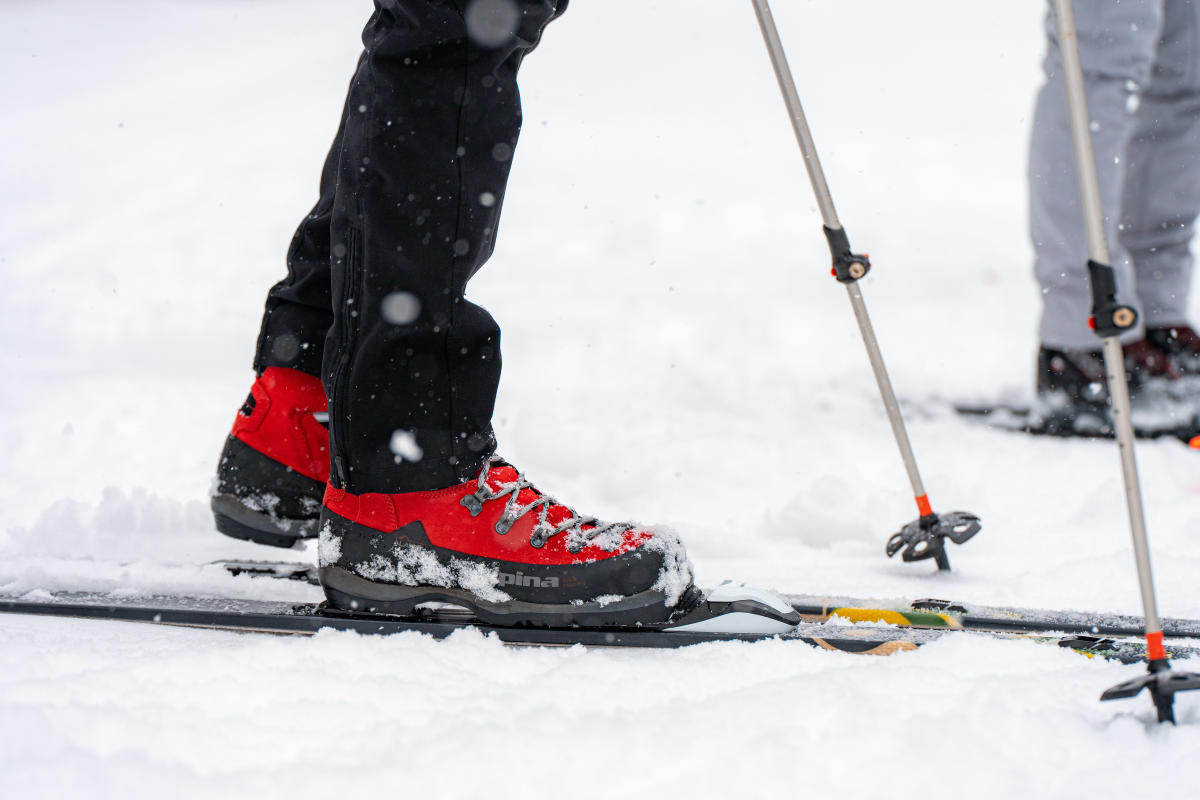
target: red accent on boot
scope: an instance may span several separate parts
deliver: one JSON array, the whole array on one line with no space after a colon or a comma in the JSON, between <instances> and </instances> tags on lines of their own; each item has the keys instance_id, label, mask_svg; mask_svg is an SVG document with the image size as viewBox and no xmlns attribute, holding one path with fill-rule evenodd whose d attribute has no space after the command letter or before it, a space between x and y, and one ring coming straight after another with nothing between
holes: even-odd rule
<instances>
[{"instance_id":1,"label":"red accent on boot","mask_svg":"<svg viewBox=\"0 0 1200 800\"><path fill-rule=\"evenodd\" d=\"M540 549L530 545L530 537L541 510L535 509L520 517L506 534L498 534L494 526L503 514L509 496L486 501L479 516L472 516L460 500L476 491L478 481L473 480L441 490L395 494L373 493L354 495L332 486L325 488L324 505L329 511L361 525L389 534L417 520L421 523L431 543L442 548L474 556L519 563L549 565L577 564L605 559L633 550L653 538L652 532L634 527L621 534L619 543L612 551L589 542L577 554L568 551L568 533L552 536ZM518 471L510 465L491 468L486 482L494 491L518 480ZM547 511L547 522L553 527L574 515L566 505L554 504ZM518 493L518 504L524 506L544 496L535 489L525 488ZM594 525L583 525L582 530L595 529Z\"/></svg>"},{"instance_id":2,"label":"red accent on boot","mask_svg":"<svg viewBox=\"0 0 1200 800\"><path fill-rule=\"evenodd\" d=\"M1168 354L1145 338L1123 346L1123 353L1128 366L1131 365L1135 371L1140 371L1149 376L1164 376L1173 380L1180 377L1178 372L1170 362Z\"/></svg>"},{"instance_id":3,"label":"red accent on boot","mask_svg":"<svg viewBox=\"0 0 1200 800\"><path fill-rule=\"evenodd\" d=\"M250 388L255 404L249 416L239 413L233 426L232 435L250 447L308 477L323 483L329 480L330 462L328 429L314 418L313 414L328 411L327 401L321 380L301 371L279 367L266 369Z\"/></svg>"},{"instance_id":4,"label":"red accent on boot","mask_svg":"<svg viewBox=\"0 0 1200 800\"><path fill-rule=\"evenodd\" d=\"M1200 335L1191 327L1187 325L1174 326L1175 338L1181 348L1191 355L1200 355Z\"/></svg>"}]
</instances>

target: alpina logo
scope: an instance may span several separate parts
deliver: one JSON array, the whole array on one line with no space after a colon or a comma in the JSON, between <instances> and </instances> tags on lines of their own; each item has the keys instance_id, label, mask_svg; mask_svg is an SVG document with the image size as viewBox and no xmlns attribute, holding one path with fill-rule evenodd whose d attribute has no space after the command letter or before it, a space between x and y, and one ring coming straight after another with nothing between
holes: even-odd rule
<instances>
[{"instance_id":1,"label":"alpina logo","mask_svg":"<svg viewBox=\"0 0 1200 800\"><path fill-rule=\"evenodd\" d=\"M499 578L499 582L501 586L513 585L525 587L540 588L559 588L560 584L559 579L555 577L539 578L535 576L528 576L519 571L514 574L501 571L498 572Z\"/></svg>"}]
</instances>

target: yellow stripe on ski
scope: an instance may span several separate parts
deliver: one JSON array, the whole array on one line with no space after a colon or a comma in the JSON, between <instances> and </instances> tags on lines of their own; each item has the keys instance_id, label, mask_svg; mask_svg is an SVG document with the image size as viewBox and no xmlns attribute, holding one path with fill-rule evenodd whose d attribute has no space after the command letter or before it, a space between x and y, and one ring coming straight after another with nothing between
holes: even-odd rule
<instances>
[{"instance_id":1,"label":"yellow stripe on ski","mask_svg":"<svg viewBox=\"0 0 1200 800\"><path fill-rule=\"evenodd\" d=\"M955 617L936 613L913 611L904 612L888 609L851 608L834 608L829 614L855 623L866 622L875 622L906 627L947 628L962 628L961 622Z\"/></svg>"}]
</instances>

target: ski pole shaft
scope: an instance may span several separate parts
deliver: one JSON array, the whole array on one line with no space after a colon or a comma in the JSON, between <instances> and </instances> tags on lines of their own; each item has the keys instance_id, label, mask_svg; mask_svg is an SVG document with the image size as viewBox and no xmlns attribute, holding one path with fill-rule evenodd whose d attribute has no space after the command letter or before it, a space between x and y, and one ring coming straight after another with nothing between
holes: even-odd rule
<instances>
[{"instance_id":1,"label":"ski pole shaft","mask_svg":"<svg viewBox=\"0 0 1200 800\"><path fill-rule=\"evenodd\" d=\"M858 282L846 283L846 290L856 317L888 418L905 466L921 516L930 515L932 511L917 465L916 460L901 413L869 316Z\"/></svg>"},{"instance_id":2,"label":"ski pole shaft","mask_svg":"<svg viewBox=\"0 0 1200 800\"><path fill-rule=\"evenodd\" d=\"M1091 139L1085 90L1072 8L1069 0L1053 0L1068 103L1068 111L1085 227L1088 255L1091 260L1109 265L1109 254L1103 224L1103 213Z\"/></svg>"},{"instance_id":3,"label":"ski pole shaft","mask_svg":"<svg viewBox=\"0 0 1200 800\"><path fill-rule=\"evenodd\" d=\"M841 226L778 32L767 0L752 0L755 12L810 180L825 227L829 230L840 231ZM920 513L924 517L932 513L906 429L857 279L844 281L890 423L907 472Z\"/></svg>"},{"instance_id":4,"label":"ski pole shaft","mask_svg":"<svg viewBox=\"0 0 1200 800\"><path fill-rule=\"evenodd\" d=\"M783 95L795 135L801 150L824 225L832 229L839 229L841 225L833 201L800 100L769 5L767 0L752 0L759 24L780 89Z\"/></svg>"},{"instance_id":5,"label":"ski pole shaft","mask_svg":"<svg viewBox=\"0 0 1200 800\"><path fill-rule=\"evenodd\" d=\"M1138 471L1134 454L1134 435L1130 419L1130 401L1124 366L1123 350L1117 337L1106 337L1103 343L1106 368L1113 408L1113 414L1121 460L1128 513L1131 527L1132 540L1139 579L1139 584L1146 622L1147 637L1156 637L1159 657L1162 657L1162 642L1161 623L1157 609Z\"/></svg>"},{"instance_id":6,"label":"ski pole shaft","mask_svg":"<svg viewBox=\"0 0 1200 800\"><path fill-rule=\"evenodd\" d=\"M1104 334L1103 347L1114 424L1121 460L1127 505L1151 659L1163 658L1161 624L1157 612L1140 485L1134 450L1134 436L1130 415L1130 402L1122 348L1117 337L1121 328L1131 327L1136 318L1131 310L1115 305L1115 285L1098 286L1098 279L1111 283L1112 274L1104 228L1098 181L1091 141L1085 91L1071 0L1052 0L1066 88L1078 180L1084 216L1093 298L1098 301L1106 295L1111 302L1108 311L1118 324L1105 326L1103 320L1094 315L1097 331Z\"/></svg>"}]
</instances>

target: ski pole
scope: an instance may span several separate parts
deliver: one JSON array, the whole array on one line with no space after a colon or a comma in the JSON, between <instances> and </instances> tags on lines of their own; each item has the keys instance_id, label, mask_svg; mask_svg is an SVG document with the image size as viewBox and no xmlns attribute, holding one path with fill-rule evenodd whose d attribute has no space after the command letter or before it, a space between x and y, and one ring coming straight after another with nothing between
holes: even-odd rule
<instances>
[{"instance_id":1,"label":"ski pole","mask_svg":"<svg viewBox=\"0 0 1200 800\"><path fill-rule=\"evenodd\" d=\"M902 560L911 562L934 557L939 570L950 570L944 542L946 538L957 544L963 544L981 529L979 517L968 512L950 512L940 515L934 512L923 484L899 406L892 387L858 281L868 273L871 265L866 254L855 254L851 250L846 232L839 219L832 198L769 5L767 0L752 0L764 41L800 148L823 221L824 233L831 251L834 277L845 285L894 436L906 469L920 517L889 537L885 551L890 558L903 548Z\"/></svg>"},{"instance_id":2,"label":"ski pole","mask_svg":"<svg viewBox=\"0 0 1200 800\"><path fill-rule=\"evenodd\" d=\"M1064 77L1089 259L1087 267L1092 298L1092 316L1088 324L1102 340L1113 421L1120 455L1130 527L1144 613L1149 674L1113 686L1102 694L1101 700L1131 697L1148 688L1160 722L1174 722L1173 701L1175 692L1200 688L1200 674L1171 673L1157 610L1130 415L1130 401L1122 349L1118 336L1136 325L1137 311L1117 302L1115 276L1109 260L1082 73L1071 0L1052 0Z\"/></svg>"}]
</instances>

